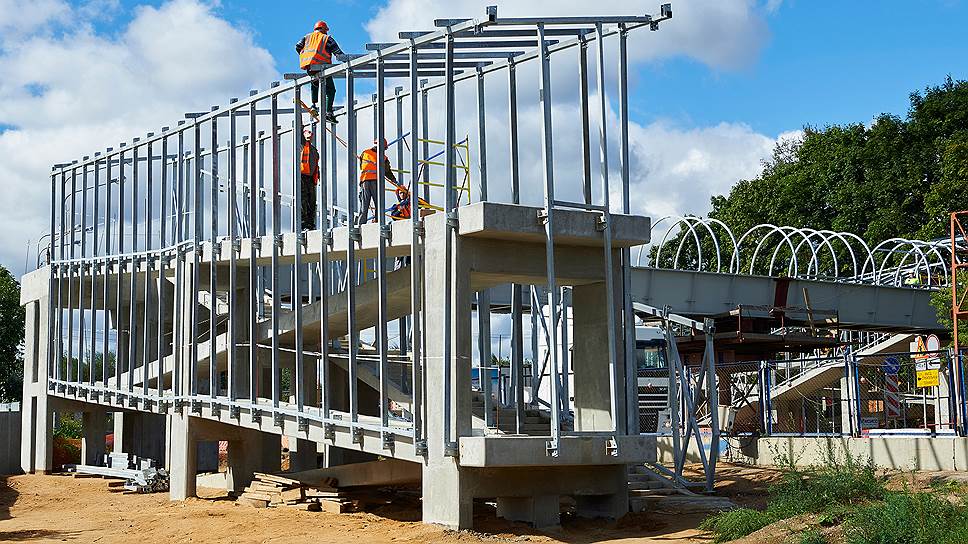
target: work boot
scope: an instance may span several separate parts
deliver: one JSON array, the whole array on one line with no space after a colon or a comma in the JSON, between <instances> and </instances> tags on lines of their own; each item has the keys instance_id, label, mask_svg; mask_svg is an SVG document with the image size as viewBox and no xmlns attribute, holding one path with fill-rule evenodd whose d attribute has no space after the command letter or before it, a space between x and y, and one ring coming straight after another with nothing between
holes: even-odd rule
<instances>
[{"instance_id":1,"label":"work boot","mask_svg":"<svg viewBox=\"0 0 968 544\"><path fill-rule=\"evenodd\" d=\"M333 112L327 112L326 117L327 121L333 124L337 124L338 122L337 118Z\"/></svg>"}]
</instances>

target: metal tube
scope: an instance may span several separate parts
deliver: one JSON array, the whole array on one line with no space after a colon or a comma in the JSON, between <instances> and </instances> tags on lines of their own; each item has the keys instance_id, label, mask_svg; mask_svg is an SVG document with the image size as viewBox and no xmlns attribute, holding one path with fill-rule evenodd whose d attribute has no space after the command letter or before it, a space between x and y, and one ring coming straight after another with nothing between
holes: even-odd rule
<instances>
[{"instance_id":1,"label":"metal tube","mask_svg":"<svg viewBox=\"0 0 968 544\"><path fill-rule=\"evenodd\" d=\"M360 233L356 224L354 211L357 197L357 157L355 152L356 146L356 110L354 98L354 76L351 70L346 71L347 150L347 175L346 182L348 219L350 223L347 233L347 255L346 259L347 275L347 317L349 344L348 351L349 410L352 424L358 423L357 363L359 336L356 326L356 296L357 270L355 252L355 246ZM357 438L356 426L351 426L355 442Z\"/></svg>"},{"instance_id":2,"label":"metal tube","mask_svg":"<svg viewBox=\"0 0 968 544\"><path fill-rule=\"evenodd\" d=\"M211 152L210 207L210 254L209 277L209 350L208 358L209 366L209 394L212 399L217 398L219 391L219 376L217 364L217 328L218 306L217 292L218 288L216 263L221 252L218 237L219 162L218 157L218 118L211 118ZM212 111L218 110L218 106L213 106ZM195 213L201 214L201 207Z\"/></svg>"},{"instance_id":3,"label":"metal tube","mask_svg":"<svg viewBox=\"0 0 968 544\"><path fill-rule=\"evenodd\" d=\"M579 51L579 99L581 115L582 138L581 142L582 158L582 173L584 202L587 206L592 204L592 192L590 150L590 135L588 75L587 58L588 43L582 36ZM604 122L604 116L601 121Z\"/></svg>"},{"instance_id":4,"label":"metal tube","mask_svg":"<svg viewBox=\"0 0 968 544\"><path fill-rule=\"evenodd\" d=\"M395 117L396 121L396 140L399 142L397 146L396 163L398 167L402 170L404 162L403 143L404 143L403 124L403 106L402 93L404 89L402 86L396 86L394 90L396 113ZM406 356L408 348L409 339L407 330L408 318L405 316L398 319L399 346L399 353L401 357ZM397 178L398 184L402 187L407 187L405 173L400 172ZM414 204L415 199L411 196L410 200L411 204L411 220L413 216ZM415 132L411 134L411 139L415 147L416 145ZM416 187L411 185L412 190ZM416 207L419 208L419 202Z\"/></svg>"},{"instance_id":5,"label":"metal tube","mask_svg":"<svg viewBox=\"0 0 968 544\"><path fill-rule=\"evenodd\" d=\"M70 206L71 212L69 218L70 224L69 249L68 253L69 261L66 266L68 272L67 297L67 382L75 381L75 373L79 374L79 365L75 362L73 337L74 325L74 305L73 301L74 265L76 238L75 218L76 214L76 187L77 169L73 168L71 172L71 183Z\"/></svg>"},{"instance_id":6,"label":"metal tube","mask_svg":"<svg viewBox=\"0 0 968 544\"><path fill-rule=\"evenodd\" d=\"M172 387L173 393L176 398L181 396L183 392L182 383L182 343L184 332L184 302L185 298L184 285L184 256L180 247L175 252L176 277L175 302L178 306L173 308L174 313L173 328L173 362ZM183 227L184 208L186 204L184 197L184 134L185 130L179 127L177 145L176 172L176 225L174 231L174 240L180 243L184 240L185 233ZM181 120L179 126L185 123Z\"/></svg>"},{"instance_id":7,"label":"metal tube","mask_svg":"<svg viewBox=\"0 0 968 544\"><path fill-rule=\"evenodd\" d=\"M138 293L137 277L139 272L139 259L136 253L138 249L139 194L138 143L139 139L135 137L132 153L131 228L133 253L130 259L131 267L129 287L128 324L128 355L127 390L129 394L134 392L134 373L138 355L137 313ZM134 397L130 396L128 401L133 403Z\"/></svg>"},{"instance_id":8,"label":"metal tube","mask_svg":"<svg viewBox=\"0 0 968 544\"><path fill-rule=\"evenodd\" d=\"M249 301L248 338L249 390L250 410L253 415L258 401L259 385L262 378L258 359L256 334L257 318L261 313L263 302L263 293L260 270L257 264L257 257L260 246L260 231L257 214L257 202L264 202L261 197L261 174L257 169L262 170L264 163L259 158L259 151L263 144L256 145L257 133L256 115L252 114L257 109L257 102L252 102L249 107L250 111L248 133L249 138L248 155L248 177L252 186L250 190L248 202L250 251L249 256ZM260 180L260 187L255 187L257 176Z\"/></svg>"},{"instance_id":9,"label":"metal tube","mask_svg":"<svg viewBox=\"0 0 968 544\"><path fill-rule=\"evenodd\" d=\"M430 156L429 145L429 92L425 87L428 80L421 80L420 84L421 90L421 103L422 107L421 112L421 126L422 128L421 137L423 141L422 152L424 157ZM426 201L430 202L430 188L429 184L430 178L430 164L425 164L423 170L423 180L424 184L423 197ZM416 164L411 168L417 168ZM416 147L416 141L413 146Z\"/></svg>"},{"instance_id":10,"label":"metal tube","mask_svg":"<svg viewBox=\"0 0 968 544\"><path fill-rule=\"evenodd\" d=\"M335 225L330 219L327 180L323 179L319 184L318 207L320 218L319 227L322 231L320 246L319 275L320 289L320 358L317 370L318 376L319 400L322 417L328 419L330 415L329 380L329 309L328 300L330 293L330 279L329 275L330 265L327 254L332 242L332 230ZM319 158L318 170L325 179L327 157L325 125L326 121L320 118L317 122L316 139ZM318 95L313 97L319 105L323 103L323 86L321 83L318 87ZM334 148L331 161L335 169L336 157ZM332 197L335 203L336 196L335 188ZM332 182L336 182L334 173ZM335 146L335 136L332 140Z\"/></svg>"},{"instance_id":11,"label":"metal tube","mask_svg":"<svg viewBox=\"0 0 968 544\"><path fill-rule=\"evenodd\" d=\"M97 319L96 315L97 309L97 280L101 264L95 261L91 266L91 288L90 292L91 308L91 333L90 337L91 355L89 378L89 385L95 386L95 375L94 368L97 352L96 338L97 328ZM96 258L98 254L98 219L100 175L98 161L94 161L94 178L92 212L92 242L91 255ZM106 372L105 361L105 355L101 356L101 373L102 379Z\"/></svg>"},{"instance_id":12,"label":"metal tube","mask_svg":"<svg viewBox=\"0 0 968 544\"><path fill-rule=\"evenodd\" d=\"M167 344L165 340L165 329L164 324L167 310L165 304L165 287L167 282L166 271L169 254L160 249L158 253L158 277L157 330L156 334L157 358L156 390L160 401L164 394L165 355L167 351ZM168 191L169 177L167 165L168 147L168 140L167 135L161 139L162 149L162 157L167 158L162 161L160 170L161 176L161 184L159 192L160 216L159 214L160 228L159 247L163 248L166 244L167 240ZM162 127L163 134L168 132L169 127Z\"/></svg>"},{"instance_id":13,"label":"metal tube","mask_svg":"<svg viewBox=\"0 0 968 544\"><path fill-rule=\"evenodd\" d=\"M444 400L442 413L443 423L443 455L448 456L457 456L457 438L452 436L451 428L452 424L453 376L455 365L452 342L453 338L453 268L454 253L452 225L457 221L455 188L456 180L454 145L456 141L456 108L453 61L454 39L449 33L445 38L445 61L446 65L445 100L445 200L444 212L447 216L445 247L445 283L444 330L442 395Z\"/></svg>"},{"instance_id":14,"label":"metal tube","mask_svg":"<svg viewBox=\"0 0 968 544\"><path fill-rule=\"evenodd\" d=\"M547 50L547 45L544 39L544 24L538 23L537 27L538 39L541 48L540 63L540 77L541 81L540 96L543 117L542 128L542 161L544 184L544 205L545 215L547 285L550 320L549 333L550 337L549 348L551 356L551 439L548 445L549 456L557 456L560 436L560 412L559 389L560 385L559 368L560 357L556 326L558 319L557 297L558 293L555 270L554 252L554 172L551 91L550 59Z\"/></svg>"},{"instance_id":15,"label":"metal tube","mask_svg":"<svg viewBox=\"0 0 968 544\"><path fill-rule=\"evenodd\" d=\"M272 313L270 318L272 322L271 366L272 378L272 408L279 408L281 392L281 378L279 332L279 320L281 313L280 286L279 275L281 236L281 195L280 146L278 126L278 97L273 95L270 102L271 146L271 170L272 192L272 242L273 246L271 262ZM273 418L278 420L279 415L276 411Z\"/></svg>"},{"instance_id":16,"label":"metal tube","mask_svg":"<svg viewBox=\"0 0 968 544\"><path fill-rule=\"evenodd\" d=\"M227 357L228 388L227 395L230 401L234 402L238 398L239 380L237 345L238 341L237 334L238 321L236 313L237 299L237 252L241 249L238 237L238 225L237 202L236 140L237 128L236 117L237 109L230 107L229 112L229 147L227 151L228 170L227 215L230 248L229 263L229 278L227 324L228 350ZM229 410L236 413L235 407Z\"/></svg>"},{"instance_id":17,"label":"metal tube","mask_svg":"<svg viewBox=\"0 0 968 544\"><path fill-rule=\"evenodd\" d=\"M145 274L143 326L143 353L142 376L142 393L147 396L149 389L149 370L151 358L151 347L150 340L152 335L157 332L149 326L149 316L151 312L151 301L152 271L154 259L150 254L151 247L152 207L152 187L153 183L152 152L153 142L149 140L147 144L146 193L146 204L145 209L146 223L144 235L145 251L150 253L145 259L146 270Z\"/></svg>"},{"instance_id":18,"label":"metal tube","mask_svg":"<svg viewBox=\"0 0 968 544\"><path fill-rule=\"evenodd\" d=\"M623 214L630 214L630 179L628 74L627 35L628 29L625 24L619 24L620 62L620 95L621 119L620 128L621 140ZM625 340L625 361L635 361L635 325L630 294L631 290L631 260L630 249L626 247L621 250L622 262L623 313ZM637 405L637 375L634 365L626 364L626 398L627 426L632 429L638 422Z\"/></svg>"},{"instance_id":19,"label":"metal tube","mask_svg":"<svg viewBox=\"0 0 968 544\"><path fill-rule=\"evenodd\" d=\"M511 314L512 321L511 378L515 399L515 432L520 435L523 431L524 414L523 339L522 306L521 302L522 294L522 284L511 284L511 295L512 299ZM520 204L520 179L518 163L517 99L516 94L516 66L513 59L509 59L508 68L509 130L512 204ZM533 350L532 358L536 357L536 350Z\"/></svg>"},{"instance_id":20,"label":"metal tube","mask_svg":"<svg viewBox=\"0 0 968 544\"><path fill-rule=\"evenodd\" d=\"M297 84L294 89L295 104L296 112L294 116L293 135L293 193L294 197L293 216L293 221L298 227L296 231L296 241L294 254L293 275L294 288L292 298L292 307L294 319L295 353L294 376L294 392L296 399L297 410L302 413L304 405L304 368L302 317L302 252L305 239L302 222L302 197L301 158L303 147L301 100L300 86ZM274 315L274 320L279 318Z\"/></svg>"},{"instance_id":21,"label":"metal tube","mask_svg":"<svg viewBox=\"0 0 968 544\"><path fill-rule=\"evenodd\" d=\"M412 400L411 409L413 420L414 443L415 453L419 455L426 451L422 422L422 370L424 365L422 343L421 311L422 307L422 291L421 287L423 259L420 249L420 239L423 222L417 196L417 175L419 159L416 137L418 129L418 104L417 100L418 72L415 62L419 51L414 46L410 51L411 64L410 77L410 113L411 133L413 141L410 147L411 193L411 328L412 339L411 344L412 362Z\"/></svg>"},{"instance_id":22,"label":"metal tube","mask_svg":"<svg viewBox=\"0 0 968 544\"><path fill-rule=\"evenodd\" d=\"M617 432L624 426L619 423L617 407L617 394L620 389L618 385L616 367L618 356L616 347L615 320L615 304L612 253L612 243L608 162L607 111L607 97L604 61L604 45L601 23L596 26L597 44L597 78L600 110L599 129L600 141L601 187L603 203L602 221L604 222L603 238L604 244L606 306L608 334L608 362L610 393L610 412L614 428ZM626 358L627 367L636 358Z\"/></svg>"},{"instance_id":23,"label":"metal tube","mask_svg":"<svg viewBox=\"0 0 968 544\"><path fill-rule=\"evenodd\" d=\"M190 344L189 377L189 395L193 400L198 394L198 345L200 340L199 327L199 305L201 252L202 214L202 187L203 181L201 176L202 164L200 159L201 145L201 125L196 119L193 129L193 154L191 183L186 185L191 187L193 201L192 212L193 256L191 286L191 338L188 339Z\"/></svg>"},{"instance_id":24,"label":"metal tube","mask_svg":"<svg viewBox=\"0 0 968 544\"><path fill-rule=\"evenodd\" d=\"M83 374L85 359L86 336L85 329L86 323L84 285L87 268L85 261L87 246L86 242L87 224L87 200L88 178L87 168L85 165L82 169L81 212L80 249L80 256L78 286L79 323L78 334L79 338L78 357L78 383L85 381ZM93 371L89 365L88 370L88 379L92 379Z\"/></svg>"},{"instance_id":25,"label":"metal tube","mask_svg":"<svg viewBox=\"0 0 968 544\"><path fill-rule=\"evenodd\" d=\"M389 392L387 374L388 369L387 358L388 343L387 338L387 298L386 269L387 263L386 246L390 233L390 227L386 224L385 203L385 177L386 151L384 146L386 129L385 124L384 97L385 91L383 61L379 56L376 62L376 89L374 109L375 133L378 148L376 169L377 179L377 205L376 213L380 231L376 265L378 297L377 347L379 354L379 382L381 426L386 429L389 424L388 400ZM387 440L393 436L383 432L384 448L387 449Z\"/></svg>"},{"instance_id":26,"label":"metal tube","mask_svg":"<svg viewBox=\"0 0 968 544\"><path fill-rule=\"evenodd\" d=\"M478 295L478 304L479 356L480 360L479 369L480 385L484 403L485 426L490 427L494 425L494 415L492 411L492 391L490 375L491 371L490 306L490 289L484 289ZM479 142L478 155L480 175L480 201L487 201L486 113L485 98L486 98L484 76L482 70L478 67L477 88L477 106L478 114L477 118ZM500 375L500 361L498 367Z\"/></svg>"},{"instance_id":27,"label":"metal tube","mask_svg":"<svg viewBox=\"0 0 968 544\"><path fill-rule=\"evenodd\" d=\"M112 264L111 260L106 259L102 265L102 317L102 354L103 359L102 386L108 388L108 371L107 366L110 353L109 337L110 325L109 288ZM106 161L105 166L106 185L105 190L104 223L104 252L105 258L111 254L111 223L112 201L112 176L111 161ZM115 355L115 373L117 370L117 359Z\"/></svg>"}]
</instances>

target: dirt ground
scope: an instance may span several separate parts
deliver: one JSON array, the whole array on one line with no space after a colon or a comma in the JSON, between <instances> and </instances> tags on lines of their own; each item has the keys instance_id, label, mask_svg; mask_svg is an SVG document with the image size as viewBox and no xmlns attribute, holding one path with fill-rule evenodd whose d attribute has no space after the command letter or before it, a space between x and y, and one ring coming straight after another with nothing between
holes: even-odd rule
<instances>
[{"instance_id":1,"label":"dirt ground","mask_svg":"<svg viewBox=\"0 0 968 544\"><path fill-rule=\"evenodd\" d=\"M685 513L661 510L629 515L619 521L581 520L564 513L560 530L538 531L520 523L510 523L496 517L492 506L475 504L475 530L455 532L420 523L419 501L412 495L403 495L389 504L368 512L347 514L301 511L284 508L258 509L237 505L220 490L200 489L201 498L176 503L168 500L167 494L137 495L109 491L105 479L52 475L26 475L0 478L0 542L59 542L144 543L167 542L242 543L287 543L307 541L318 543L364 542L382 543L561 542L576 543L607 542L636 543L669 542L696 543L710 540L697 526L707 514ZM756 505L765 500L764 483L773 478L773 470L726 466L721 468L720 493L743 505Z\"/></svg>"}]
</instances>

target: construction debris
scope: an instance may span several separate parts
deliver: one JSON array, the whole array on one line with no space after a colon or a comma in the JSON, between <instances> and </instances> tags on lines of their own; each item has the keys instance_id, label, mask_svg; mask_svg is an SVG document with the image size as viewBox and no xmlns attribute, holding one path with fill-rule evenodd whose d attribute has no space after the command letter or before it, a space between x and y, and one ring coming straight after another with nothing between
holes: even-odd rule
<instances>
[{"instance_id":1,"label":"construction debris","mask_svg":"<svg viewBox=\"0 0 968 544\"><path fill-rule=\"evenodd\" d=\"M114 452L103 457L104 466L86 465L65 465L65 471L73 474L75 478L80 477L98 477L124 479L124 490L140 493L164 492L169 490L169 480L168 473L163 469L157 468L156 463L153 459L139 457L120 452Z\"/></svg>"},{"instance_id":2,"label":"construction debris","mask_svg":"<svg viewBox=\"0 0 968 544\"><path fill-rule=\"evenodd\" d=\"M359 502L351 497L349 493L341 491L337 488L337 479L327 478L318 483L309 484L282 476L260 473L256 473L254 479L236 501L240 504L260 508L283 506L302 510L315 511L323 510L332 513L342 513L354 511L359 507Z\"/></svg>"}]
</instances>

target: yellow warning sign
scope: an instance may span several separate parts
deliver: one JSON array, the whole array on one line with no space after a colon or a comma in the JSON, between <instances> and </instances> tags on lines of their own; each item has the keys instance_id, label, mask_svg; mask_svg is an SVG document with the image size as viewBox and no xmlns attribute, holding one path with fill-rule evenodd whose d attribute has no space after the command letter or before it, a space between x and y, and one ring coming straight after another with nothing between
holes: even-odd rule
<instances>
[{"instance_id":1,"label":"yellow warning sign","mask_svg":"<svg viewBox=\"0 0 968 544\"><path fill-rule=\"evenodd\" d=\"M917 387L933 387L939 385L939 369L929 369L925 370L917 370Z\"/></svg>"}]
</instances>

